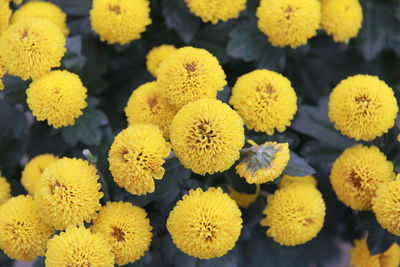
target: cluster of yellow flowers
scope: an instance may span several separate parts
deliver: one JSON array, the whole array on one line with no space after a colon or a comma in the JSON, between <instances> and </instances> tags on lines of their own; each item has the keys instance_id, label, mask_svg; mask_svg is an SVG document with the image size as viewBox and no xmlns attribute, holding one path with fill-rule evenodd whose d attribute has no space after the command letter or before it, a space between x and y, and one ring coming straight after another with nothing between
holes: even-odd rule
<instances>
[{"instance_id":1,"label":"cluster of yellow flowers","mask_svg":"<svg viewBox=\"0 0 400 267\"><path fill-rule=\"evenodd\" d=\"M369 250L367 245L366 238L362 238L364 239L359 239L354 241L354 248L352 248L350 252L351 256L350 266L355 267L395 267L399 266L400 262L400 247L396 242L388 249L384 253L372 255Z\"/></svg>"}]
</instances>

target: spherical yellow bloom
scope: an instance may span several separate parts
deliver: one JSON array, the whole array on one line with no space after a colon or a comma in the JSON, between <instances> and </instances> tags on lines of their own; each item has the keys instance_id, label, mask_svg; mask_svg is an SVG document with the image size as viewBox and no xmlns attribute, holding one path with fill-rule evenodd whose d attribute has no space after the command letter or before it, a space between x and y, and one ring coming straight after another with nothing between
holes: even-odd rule
<instances>
[{"instance_id":1,"label":"spherical yellow bloom","mask_svg":"<svg viewBox=\"0 0 400 267\"><path fill-rule=\"evenodd\" d=\"M161 62L174 52L177 50L175 46L171 45L160 45L162 46L155 47L151 49L148 53L146 57L146 62L147 70L155 77L157 77L157 69Z\"/></svg>"},{"instance_id":2,"label":"spherical yellow bloom","mask_svg":"<svg viewBox=\"0 0 400 267\"><path fill-rule=\"evenodd\" d=\"M370 141L388 132L388 130L394 126L395 120L398 110L397 102L392 89L384 82L375 76L365 75L355 75L341 81L333 90L330 96L329 105L329 118L335 124L335 128L348 137L360 140Z\"/></svg>"},{"instance_id":3,"label":"spherical yellow bloom","mask_svg":"<svg viewBox=\"0 0 400 267\"><path fill-rule=\"evenodd\" d=\"M65 52L65 37L59 28L52 22L44 18L28 17L17 22L9 26L1 36L0 45L1 56L3 57L6 68L9 74L20 77L25 80L31 78L36 79L50 71L51 68L60 66L62 58Z\"/></svg>"},{"instance_id":4,"label":"spherical yellow bloom","mask_svg":"<svg viewBox=\"0 0 400 267\"><path fill-rule=\"evenodd\" d=\"M163 132L165 137L169 139L169 127L177 111L176 107L168 102L168 101L162 94L157 82L150 82L142 85L135 90L133 92L128 101L125 111L129 125L140 123L149 123L158 126Z\"/></svg>"},{"instance_id":5,"label":"spherical yellow bloom","mask_svg":"<svg viewBox=\"0 0 400 267\"><path fill-rule=\"evenodd\" d=\"M49 240L47 247L46 258L45 263L47 267L63 267L68 266L79 267L83 266L92 267L110 267L114 266L114 256L111 250L112 248L103 235L98 233L94 234L89 231L91 230L81 227L71 226L67 228L66 232L62 232Z\"/></svg>"},{"instance_id":6,"label":"spherical yellow bloom","mask_svg":"<svg viewBox=\"0 0 400 267\"><path fill-rule=\"evenodd\" d=\"M106 206L102 207L98 216L93 222L92 231L102 233L112 247L112 251L115 257L115 263L119 265L123 265L134 262L140 259L149 248L152 237L150 222L144 209L134 206L130 203L124 202L108 202Z\"/></svg>"},{"instance_id":7,"label":"spherical yellow bloom","mask_svg":"<svg viewBox=\"0 0 400 267\"><path fill-rule=\"evenodd\" d=\"M2 177L0 174L0 205L1 205L7 201L11 196L10 193L11 189L10 185L7 181L5 177Z\"/></svg>"},{"instance_id":8,"label":"spherical yellow bloom","mask_svg":"<svg viewBox=\"0 0 400 267\"><path fill-rule=\"evenodd\" d=\"M267 216L260 222L262 226L269 227L266 233L268 236L272 237L274 241L282 245L289 246L294 246L306 243L314 238L319 232L323 226L325 214L325 204L321 194L315 187L309 184L301 183L279 189L272 195L267 198L267 205L263 213Z\"/></svg>"},{"instance_id":9,"label":"spherical yellow bloom","mask_svg":"<svg viewBox=\"0 0 400 267\"><path fill-rule=\"evenodd\" d=\"M101 41L105 41L109 44L114 44L118 43L123 45L140 38L142 33L145 31L147 26L151 24L149 1L147 0L95 0L90 11L90 19L92 28L100 37Z\"/></svg>"},{"instance_id":10,"label":"spherical yellow bloom","mask_svg":"<svg viewBox=\"0 0 400 267\"><path fill-rule=\"evenodd\" d=\"M87 89L83 85L78 75L65 71L58 70L47 73L38 79L33 81L27 90L27 103L33 114L37 120L42 121L47 120L49 125L51 125L55 128L72 125L75 123L75 119L82 115L82 111L87 105L86 99L87 97Z\"/></svg>"},{"instance_id":11,"label":"spherical yellow bloom","mask_svg":"<svg viewBox=\"0 0 400 267\"><path fill-rule=\"evenodd\" d=\"M317 182L315 178L311 175L302 177L296 177L284 174L281 179L278 185L279 189L280 188L286 187L293 184L301 183L310 184L316 187L317 186Z\"/></svg>"},{"instance_id":12,"label":"spherical yellow bloom","mask_svg":"<svg viewBox=\"0 0 400 267\"><path fill-rule=\"evenodd\" d=\"M99 200L103 197L103 193L99 192L101 186L98 182L99 177L95 166L91 165L86 161L80 159L70 158L62 158L49 166L44 170L36 185L34 197L43 218L57 229L60 230L66 229L69 225L81 225L84 221L89 222L96 214L101 207Z\"/></svg>"},{"instance_id":13,"label":"spherical yellow bloom","mask_svg":"<svg viewBox=\"0 0 400 267\"><path fill-rule=\"evenodd\" d=\"M0 56L0 91L4 89L4 84L2 80L3 76L5 75L7 71L5 65L4 67L4 62L1 56L1 53Z\"/></svg>"},{"instance_id":14,"label":"spherical yellow bloom","mask_svg":"<svg viewBox=\"0 0 400 267\"><path fill-rule=\"evenodd\" d=\"M163 139L162 131L156 126L148 124L135 124L122 131L116 136L109 152L109 157L110 169L115 181L119 186L124 188L132 194L141 195L154 192L155 188L155 183L153 179L162 179L165 171L162 166L165 161L162 159L167 157L170 153L170 144Z\"/></svg>"},{"instance_id":15,"label":"spherical yellow bloom","mask_svg":"<svg viewBox=\"0 0 400 267\"><path fill-rule=\"evenodd\" d=\"M11 10L9 0L0 0L0 35L6 30L9 25L9 20L11 16L12 11Z\"/></svg>"},{"instance_id":16,"label":"spherical yellow bloom","mask_svg":"<svg viewBox=\"0 0 400 267\"><path fill-rule=\"evenodd\" d=\"M20 195L9 200L0 207L0 248L11 258L22 261L33 261L39 256L44 255L47 242L54 230L42 220L34 201L31 196Z\"/></svg>"},{"instance_id":17,"label":"spherical yellow bloom","mask_svg":"<svg viewBox=\"0 0 400 267\"><path fill-rule=\"evenodd\" d=\"M225 74L221 66L216 58L206 50L192 47L184 47L179 49L162 61L157 70L157 80L164 96L173 104L180 108L188 103L195 101L202 98L215 98L218 91L222 90L227 83Z\"/></svg>"},{"instance_id":18,"label":"spherical yellow bloom","mask_svg":"<svg viewBox=\"0 0 400 267\"><path fill-rule=\"evenodd\" d=\"M260 186L258 185L256 185L256 190L254 194L243 193L236 191L234 188L230 187L229 188L229 195L232 199L236 201L237 205L242 208L247 208L253 203L256 201L260 193Z\"/></svg>"},{"instance_id":19,"label":"spherical yellow bloom","mask_svg":"<svg viewBox=\"0 0 400 267\"><path fill-rule=\"evenodd\" d=\"M218 100L208 99L202 99L195 102L188 104L181 109L173 119L170 129L170 134L172 146L175 153L183 165L198 174L204 175L207 173L212 174L219 171L221 172L229 169L240 156L240 150L244 144L244 133L243 122L239 115L226 104Z\"/></svg>"},{"instance_id":20,"label":"spherical yellow bloom","mask_svg":"<svg viewBox=\"0 0 400 267\"><path fill-rule=\"evenodd\" d=\"M219 188L210 188L204 193L202 189L198 188L195 190L190 190L188 195L183 196L183 199L179 201L171 212L167 221L167 228L172 237L174 244L181 250L188 255L202 259L209 259L222 256L234 247L239 237L241 231L242 225L241 211L233 200Z\"/></svg>"},{"instance_id":21,"label":"spherical yellow bloom","mask_svg":"<svg viewBox=\"0 0 400 267\"><path fill-rule=\"evenodd\" d=\"M297 110L297 96L288 79L280 74L269 70L255 70L240 77L233 88L230 103L238 112L243 119L248 128L264 132L272 136L276 128L279 132L285 131L287 126L289 126Z\"/></svg>"},{"instance_id":22,"label":"spherical yellow bloom","mask_svg":"<svg viewBox=\"0 0 400 267\"><path fill-rule=\"evenodd\" d=\"M309 39L316 35L319 28L321 16L321 6L318 0L262 0L256 14L258 18L258 27L268 38L272 45L281 47L289 45L292 49L306 44Z\"/></svg>"},{"instance_id":23,"label":"spherical yellow bloom","mask_svg":"<svg viewBox=\"0 0 400 267\"><path fill-rule=\"evenodd\" d=\"M33 195L36 187L36 184L40 177L44 169L50 165L58 160L58 157L52 154L42 154L31 159L26 165L22 173L21 182L24 187L28 192L29 194Z\"/></svg>"},{"instance_id":24,"label":"spherical yellow bloom","mask_svg":"<svg viewBox=\"0 0 400 267\"><path fill-rule=\"evenodd\" d=\"M184 0L192 13L201 18L203 22L211 22L213 25L220 21L226 21L230 19L237 18L239 17L239 13L246 8L246 0L214 0L210 1L198 0Z\"/></svg>"},{"instance_id":25,"label":"spherical yellow bloom","mask_svg":"<svg viewBox=\"0 0 400 267\"><path fill-rule=\"evenodd\" d=\"M400 263L400 248L398 244L394 243L388 250L381 254L371 255L367 245L366 238L362 239L355 240L354 244L354 248L351 249L350 253L351 255L350 266L355 267L398 267Z\"/></svg>"},{"instance_id":26,"label":"spherical yellow bloom","mask_svg":"<svg viewBox=\"0 0 400 267\"><path fill-rule=\"evenodd\" d=\"M393 163L387 160L385 155L375 146L367 147L359 144L345 150L335 161L332 168L330 176L330 181L338 199L351 208L357 210L371 210L371 200L375 195L378 186L394 178Z\"/></svg>"}]
</instances>

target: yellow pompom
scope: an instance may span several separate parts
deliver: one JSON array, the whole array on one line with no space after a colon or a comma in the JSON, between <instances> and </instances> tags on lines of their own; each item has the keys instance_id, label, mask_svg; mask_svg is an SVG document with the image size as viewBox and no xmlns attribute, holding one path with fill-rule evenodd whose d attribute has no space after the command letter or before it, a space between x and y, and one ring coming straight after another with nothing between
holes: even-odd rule
<instances>
[{"instance_id":1,"label":"yellow pompom","mask_svg":"<svg viewBox=\"0 0 400 267\"><path fill-rule=\"evenodd\" d=\"M296 177L284 174L281 179L278 185L279 188L283 188L293 184L301 183L310 184L316 187L317 186L317 182L315 178L311 175L302 177Z\"/></svg>"},{"instance_id":2,"label":"yellow pompom","mask_svg":"<svg viewBox=\"0 0 400 267\"><path fill-rule=\"evenodd\" d=\"M11 12L10 4L9 0L0 0L0 35L6 30L9 25L9 21L11 16L12 10Z\"/></svg>"},{"instance_id":3,"label":"yellow pompom","mask_svg":"<svg viewBox=\"0 0 400 267\"><path fill-rule=\"evenodd\" d=\"M234 188L230 187L229 188L229 196L236 202L239 207L243 208L247 208L256 201L260 193L260 185L256 185L256 190L254 194L253 194L244 193L236 191Z\"/></svg>"},{"instance_id":4,"label":"yellow pompom","mask_svg":"<svg viewBox=\"0 0 400 267\"><path fill-rule=\"evenodd\" d=\"M169 215L167 222L167 228L172 237L174 244L185 253L193 257L204 259L209 259L223 256L234 247L239 237L241 231L242 225L241 211L233 200L219 188L211 188L204 192L199 188L195 190L190 190L188 195L184 195L182 200L178 201L176 205Z\"/></svg>"},{"instance_id":5,"label":"yellow pompom","mask_svg":"<svg viewBox=\"0 0 400 267\"><path fill-rule=\"evenodd\" d=\"M134 206L130 203L124 202L108 202L106 206L102 207L97 218L93 220L93 225L90 229L96 233L101 233L112 247L112 251L115 257L115 263L119 265L123 265L134 262L140 259L149 248L152 237L150 222L144 209Z\"/></svg>"},{"instance_id":6,"label":"yellow pompom","mask_svg":"<svg viewBox=\"0 0 400 267\"><path fill-rule=\"evenodd\" d=\"M4 89L4 84L2 80L3 76L5 75L7 71L5 65L4 66L4 61L1 56L1 53L0 56L0 91Z\"/></svg>"},{"instance_id":7,"label":"yellow pompom","mask_svg":"<svg viewBox=\"0 0 400 267\"><path fill-rule=\"evenodd\" d=\"M354 248L351 249L350 253L351 255L350 266L355 267L398 267L400 263L400 249L399 244L395 243L387 250L383 253L379 254L371 255L367 245L366 238L362 238L364 239L359 239L354 241Z\"/></svg>"},{"instance_id":8,"label":"yellow pompom","mask_svg":"<svg viewBox=\"0 0 400 267\"><path fill-rule=\"evenodd\" d=\"M240 156L240 150L244 144L244 133L243 122L239 115L226 104L218 100L208 99L203 99L188 104L181 109L173 119L170 129L170 134L172 146L175 153L183 165L198 174L204 175L207 173L211 174L224 171L230 168Z\"/></svg>"},{"instance_id":9,"label":"yellow pompom","mask_svg":"<svg viewBox=\"0 0 400 267\"><path fill-rule=\"evenodd\" d=\"M148 71L155 77L157 77L157 70L161 62L177 50L175 46L171 45L160 45L162 46L155 47L151 49L148 53L146 57L146 66Z\"/></svg>"},{"instance_id":10,"label":"yellow pompom","mask_svg":"<svg viewBox=\"0 0 400 267\"><path fill-rule=\"evenodd\" d=\"M189 103L202 98L216 98L217 91L223 90L223 87L227 84L225 74L221 66L216 58L206 50L192 47L183 47L174 52L161 63L157 71L157 80L164 96L173 104L180 108Z\"/></svg>"},{"instance_id":11,"label":"yellow pompom","mask_svg":"<svg viewBox=\"0 0 400 267\"><path fill-rule=\"evenodd\" d=\"M11 193L11 188L9 183L7 181L5 177L2 177L0 174L0 205L1 205L7 201L11 196L10 191Z\"/></svg>"},{"instance_id":12,"label":"yellow pompom","mask_svg":"<svg viewBox=\"0 0 400 267\"><path fill-rule=\"evenodd\" d=\"M398 110L397 101L391 88L377 77L368 75L355 75L341 81L333 90L330 96L329 105L329 118L334 124L336 129L341 131L341 133L351 138L358 140L370 141L388 132L388 130L394 126L396 117Z\"/></svg>"},{"instance_id":13,"label":"yellow pompom","mask_svg":"<svg viewBox=\"0 0 400 267\"><path fill-rule=\"evenodd\" d=\"M146 30L146 27L151 24L149 1L147 0L95 0L90 11L90 19L92 28L100 37L101 41L105 41L109 44L114 44L118 43L123 45L140 38L142 33Z\"/></svg>"},{"instance_id":14,"label":"yellow pompom","mask_svg":"<svg viewBox=\"0 0 400 267\"><path fill-rule=\"evenodd\" d=\"M19 5L24 1L22 0L12 0L12 2L13 2L17 5Z\"/></svg>"}]
</instances>

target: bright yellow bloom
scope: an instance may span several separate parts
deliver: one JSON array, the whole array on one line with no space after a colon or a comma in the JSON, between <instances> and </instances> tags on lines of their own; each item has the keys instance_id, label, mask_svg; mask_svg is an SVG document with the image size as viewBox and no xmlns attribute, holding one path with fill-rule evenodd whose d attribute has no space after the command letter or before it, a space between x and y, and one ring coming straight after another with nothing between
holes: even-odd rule
<instances>
[{"instance_id":1,"label":"bright yellow bloom","mask_svg":"<svg viewBox=\"0 0 400 267\"><path fill-rule=\"evenodd\" d=\"M283 188L293 184L301 183L310 184L316 187L317 186L317 182L315 178L311 175L303 177L296 177L284 174L281 179L278 185L279 188Z\"/></svg>"},{"instance_id":2,"label":"bright yellow bloom","mask_svg":"<svg viewBox=\"0 0 400 267\"><path fill-rule=\"evenodd\" d=\"M57 229L60 230L66 229L69 225L82 225L84 221L89 222L96 215L96 211L100 210L101 206L99 200L103 197L103 193L99 191L102 186L98 182L99 178L95 166L91 165L86 161L79 159L65 157L48 166L43 172L36 185L34 197L43 218Z\"/></svg>"},{"instance_id":3,"label":"bright yellow bloom","mask_svg":"<svg viewBox=\"0 0 400 267\"><path fill-rule=\"evenodd\" d=\"M153 48L149 51L146 57L146 62L147 70L155 77L157 77L157 69L161 62L170 55L177 50L175 46L171 45L162 45Z\"/></svg>"},{"instance_id":4,"label":"bright yellow bloom","mask_svg":"<svg viewBox=\"0 0 400 267\"><path fill-rule=\"evenodd\" d=\"M78 75L64 70L57 70L47 73L38 79L33 81L27 90L27 103L33 114L37 120L42 121L47 120L48 124L56 128L72 125L75 123L75 119L82 115L82 111L87 105L86 99L87 97L87 89L83 85Z\"/></svg>"},{"instance_id":5,"label":"bright yellow bloom","mask_svg":"<svg viewBox=\"0 0 400 267\"><path fill-rule=\"evenodd\" d=\"M24 1L22 0L12 0L12 2L13 2L17 5L19 5Z\"/></svg>"},{"instance_id":6,"label":"bright yellow bloom","mask_svg":"<svg viewBox=\"0 0 400 267\"><path fill-rule=\"evenodd\" d=\"M22 261L33 261L39 256L45 255L44 254L47 242L54 230L42 220L34 201L31 196L20 195L12 198L0 207L0 248L11 258Z\"/></svg>"},{"instance_id":7,"label":"bright yellow bloom","mask_svg":"<svg viewBox=\"0 0 400 267\"><path fill-rule=\"evenodd\" d=\"M159 66L157 70L157 80L164 96L173 104L180 108L185 105L202 98L216 98L217 91L223 90L223 87L227 84L225 74L217 59L205 49L189 47L184 47L179 49L164 60Z\"/></svg>"},{"instance_id":8,"label":"bright yellow bloom","mask_svg":"<svg viewBox=\"0 0 400 267\"><path fill-rule=\"evenodd\" d=\"M248 128L257 131L265 132L270 135L274 134L275 129L281 132L285 131L287 126L290 126L291 122L297 110L297 96L288 79L280 74L269 70L256 70L239 77L232 91L232 95L230 99L230 103L238 112L243 119Z\"/></svg>"},{"instance_id":9,"label":"bright yellow bloom","mask_svg":"<svg viewBox=\"0 0 400 267\"><path fill-rule=\"evenodd\" d=\"M281 47L288 46L295 48L306 44L308 40L316 35L319 28L321 16L321 6L318 0L262 0L256 14L258 18L258 27L268 38L272 45Z\"/></svg>"},{"instance_id":10,"label":"bright yellow bloom","mask_svg":"<svg viewBox=\"0 0 400 267\"><path fill-rule=\"evenodd\" d=\"M65 47L65 37L59 28L52 22L44 18L28 17L13 24L8 27L1 37L0 42L0 52L7 70L9 74L20 77L25 80L31 78L36 79L50 71L51 68L60 66L62 57L66 51Z\"/></svg>"},{"instance_id":11,"label":"bright yellow bloom","mask_svg":"<svg viewBox=\"0 0 400 267\"><path fill-rule=\"evenodd\" d=\"M235 188L229 187L229 195L232 199L236 201L237 205L242 208L248 208L250 205L256 201L260 193L260 185L256 185L256 190L254 194L251 194L239 192L234 189Z\"/></svg>"},{"instance_id":12,"label":"bright yellow bloom","mask_svg":"<svg viewBox=\"0 0 400 267\"><path fill-rule=\"evenodd\" d=\"M50 165L58 160L58 157L52 154L43 154L35 157L30 160L25 166L23 171L22 172L21 182L24 187L28 192L29 194L33 195L36 187L36 184L40 177L44 169Z\"/></svg>"},{"instance_id":13,"label":"bright yellow bloom","mask_svg":"<svg viewBox=\"0 0 400 267\"><path fill-rule=\"evenodd\" d=\"M0 0L0 35L6 30L9 25L9 20L11 16L12 10L11 12L10 4L9 0Z\"/></svg>"},{"instance_id":14,"label":"bright yellow bloom","mask_svg":"<svg viewBox=\"0 0 400 267\"><path fill-rule=\"evenodd\" d=\"M190 190L188 195L184 195L182 200L178 201L176 205L169 215L167 222L167 228L172 237L174 244L181 250L188 255L202 259L209 259L219 257L224 255L235 246L241 232L242 224L241 211L233 200L219 188L211 188L204 192L200 187L195 190Z\"/></svg>"},{"instance_id":15,"label":"bright yellow bloom","mask_svg":"<svg viewBox=\"0 0 400 267\"><path fill-rule=\"evenodd\" d=\"M128 101L125 111L129 125L140 123L146 123L158 126L163 132L165 137L169 139L169 127L177 111L176 107L168 102L168 101L162 94L157 82L149 82L140 86L135 90L133 92Z\"/></svg>"},{"instance_id":16,"label":"bright yellow bloom","mask_svg":"<svg viewBox=\"0 0 400 267\"><path fill-rule=\"evenodd\" d=\"M7 201L11 196L10 193L11 189L10 185L7 181L5 177L2 177L0 174L0 205L1 205Z\"/></svg>"},{"instance_id":17,"label":"bright yellow bloom","mask_svg":"<svg viewBox=\"0 0 400 267\"><path fill-rule=\"evenodd\" d=\"M109 157L110 169L115 181L119 186L124 188L132 194L141 195L154 192L155 188L155 184L154 179L162 179L165 171L163 167L164 160L170 153L170 143L166 142L160 129L156 126L148 124L135 124L122 131L116 136L109 152Z\"/></svg>"},{"instance_id":18,"label":"bright yellow bloom","mask_svg":"<svg viewBox=\"0 0 400 267\"><path fill-rule=\"evenodd\" d=\"M237 18L239 17L239 13L246 8L246 0L214 0L210 1L198 0L184 0L192 13L201 18L204 23L209 22L215 24L221 21L226 21L230 19Z\"/></svg>"},{"instance_id":19,"label":"bright yellow bloom","mask_svg":"<svg viewBox=\"0 0 400 267\"><path fill-rule=\"evenodd\" d=\"M359 239L354 241L354 246L350 252L351 255L350 266L355 267L398 267L400 263L400 249L399 244L395 243L387 250L384 253L380 254L371 255L367 245L366 238L362 238L364 239Z\"/></svg>"},{"instance_id":20,"label":"bright yellow bloom","mask_svg":"<svg viewBox=\"0 0 400 267\"><path fill-rule=\"evenodd\" d=\"M71 226L67 228L66 232L62 232L50 239L47 246L46 259L45 261L46 267L63 267L67 266L76 267L114 267L114 256L111 250L112 248L103 235L98 233L92 234L89 229L82 227Z\"/></svg>"},{"instance_id":21,"label":"bright yellow bloom","mask_svg":"<svg viewBox=\"0 0 400 267\"><path fill-rule=\"evenodd\" d=\"M208 99L202 99L184 106L177 114L172 121L170 129L170 134L172 146L175 153L183 165L198 174L204 175L207 173L211 174L229 169L240 156L240 150L244 144L244 133L243 122L239 115L226 104L218 100Z\"/></svg>"},{"instance_id":22,"label":"bright yellow bloom","mask_svg":"<svg viewBox=\"0 0 400 267\"><path fill-rule=\"evenodd\" d=\"M109 44L114 44L118 43L123 45L140 38L142 33L145 31L147 26L151 24L149 1L147 0L95 0L90 11L90 19L92 28L100 37L101 41L105 41Z\"/></svg>"},{"instance_id":23,"label":"bright yellow bloom","mask_svg":"<svg viewBox=\"0 0 400 267\"><path fill-rule=\"evenodd\" d=\"M391 88L377 77L368 75L355 75L341 81L333 90L330 96L329 105L329 118L335 124L335 128L348 137L358 140L370 141L388 132L388 130L394 126L395 120L398 110L397 101Z\"/></svg>"},{"instance_id":24,"label":"bright yellow bloom","mask_svg":"<svg viewBox=\"0 0 400 267\"><path fill-rule=\"evenodd\" d=\"M290 246L294 246L306 243L316 237L319 232L323 227L326 207L321 194L315 187L309 184L300 183L279 189L272 195L267 198L267 205L263 213L267 216L260 222L262 226L269 227L266 234L274 239L273 240L281 245Z\"/></svg>"},{"instance_id":25,"label":"bright yellow bloom","mask_svg":"<svg viewBox=\"0 0 400 267\"><path fill-rule=\"evenodd\" d=\"M0 91L4 89L4 84L2 80L3 76L5 75L7 71L5 65L4 66L4 61L1 56L1 53L0 56Z\"/></svg>"},{"instance_id":26,"label":"bright yellow bloom","mask_svg":"<svg viewBox=\"0 0 400 267\"><path fill-rule=\"evenodd\" d=\"M375 195L376 190L379 186L381 184L394 179L395 175L393 171L393 163L387 160L386 156L375 146L368 147L359 144L345 150L335 161L332 168L330 176L330 181L338 199L351 208L357 210L371 210L371 200Z\"/></svg>"},{"instance_id":27,"label":"bright yellow bloom","mask_svg":"<svg viewBox=\"0 0 400 267\"><path fill-rule=\"evenodd\" d=\"M108 202L106 206L102 207L97 218L93 222L92 231L96 233L102 233L112 247L112 251L115 257L115 263L119 265L123 265L137 261L143 256L145 251L149 250L150 243L152 239L151 226L145 210L139 207L134 206L130 203L126 202Z\"/></svg>"}]
</instances>

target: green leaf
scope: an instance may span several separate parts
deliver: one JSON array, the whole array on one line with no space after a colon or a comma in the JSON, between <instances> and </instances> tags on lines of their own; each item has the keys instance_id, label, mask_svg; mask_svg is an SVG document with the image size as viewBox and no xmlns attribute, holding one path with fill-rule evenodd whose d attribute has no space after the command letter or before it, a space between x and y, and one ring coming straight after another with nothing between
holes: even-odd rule
<instances>
[{"instance_id":1,"label":"green leaf","mask_svg":"<svg viewBox=\"0 0 400 267\"><path fill-rule=\"evenodd\" d=\"M290 152L290 159L283 173L288 175L298 177L302 177L314 174L315 170L310 166L306 160L300 157L296 154L294 152Z\"/></svg>"},{"instance_id":2,"label":"green leaf","mask_svg":"<svg viewBox=\"0 0 400 267\"><path fill-rule=\"evenodd\" d=\"M38 257L35 262L34 261L33 267L45 267L45 257Z\"/></svg>"},{"instance_id":3,"label":"green leaf","mask_svg":"<svg viewBox=\"0 0 400 267\"><path fill-rule=\"evenodd\" d=\"M65 12L69 15L78 16L87 16L91 7L91 0L67 0L69 1L61 0L50 0L50 2L52 2L61 8Z\"/></svg>"},{"instance_id":4,"label":"green leaf","mask_svg":"<svg viewBox=\"0 0 400 267\"><path fill-rule=\"evenodd\" d=\"M86 63L87 59L86 57L81 54L82 48L82 40L81 35L77 35L75 36L69 37L66 42L67 53L65 55L62 60L62 64L64 68L74 72L79 72Z\"/></svg>"}]
</instances>

